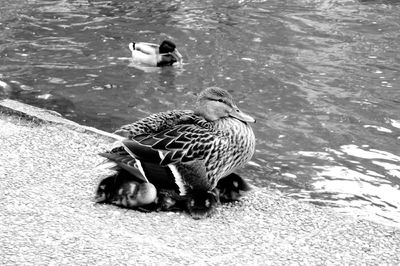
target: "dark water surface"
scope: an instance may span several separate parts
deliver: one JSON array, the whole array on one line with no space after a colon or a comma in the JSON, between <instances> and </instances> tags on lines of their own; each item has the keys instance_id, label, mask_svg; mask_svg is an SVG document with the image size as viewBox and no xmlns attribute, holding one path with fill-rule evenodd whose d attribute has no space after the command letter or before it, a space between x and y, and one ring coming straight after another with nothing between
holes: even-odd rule
<instances>
[{"instance_id":1,"label":"dark water surface","mask_svg":"<svg viewBox=\"0 0 400 266\"><path fill-rule=\"evenodd\" d=\"M0 19L0 90L0 96L55 110L72 120L109 131L154 112L178 108L191 108L195 93L208 86L219 86L231 91L241 108L258 120L254 127L257 139L257 150L252 162L241 173L260 186L269 186L302 200L330 206L339 206L341 210L400 227L400 5L395 1L305 0L231 1L195 1L61 0L45 1L1 0ZM132 64L127 44L131 41L158 42L166 38L174 40L184 57L183 68L141 69Z\"/></svg>"}]
</instances>

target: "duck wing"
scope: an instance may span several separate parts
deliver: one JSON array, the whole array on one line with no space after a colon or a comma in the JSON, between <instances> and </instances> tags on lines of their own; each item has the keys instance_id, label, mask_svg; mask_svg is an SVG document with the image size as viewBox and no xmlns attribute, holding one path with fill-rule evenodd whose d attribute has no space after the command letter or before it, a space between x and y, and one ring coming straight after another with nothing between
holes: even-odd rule
<instances>
[{"instance_id":1,"label":"duck wing","mask_svg":"<svg viewBox=\"0 0 400 266\"><path fill-rule=\"evenodd\" d=\"M160 165L141 161L136 158L132 157L122 146L107 152L101 153L99 155L108 159L116 164L112 169L118 172L122 169L126 171L131 175L132 175L136 178L145 182L150 182L158 188L169 189L177 191L183 194L186 189L184 185L180 180L176 181L176 177L169 167L160 167Z\"/></svg>"},{"instance_id":2,"label":"duck wing","mask_svg":"<svg viewBox=\"0 0 400 266\"><path fill-rule=\"evenodd\" d=\"M112 168L117 171L118 167L123 169L130 173L132 175L138 178L143 181L147 182L146 178L145 178L137 168L136 162L135 158L131 157L130 154L123 149L123 147L118 147L109 152L105 152L98 154L101 156L106 158L111 161L115 163L117 165L116 166Z\"/></svg>"},{"instance_id":3,"label":"duck wing","mask_svg":"<svg viewBox=\"0 0 400 266\"><path fill-rule=\"evenodd\" d=\"M200 126L196 124L185 124L181 125L177 125L172 128L165 130L155 134L143 134L133 137L129 140L122 141L126 151L133 157L139 160L163 166L179 163L189 163L195 161L200 161L205 159L209 156L213 156L213 152L218 145L223 147L224 139L222 132L214 130L210 130L210 128Z\"/></svg>"},{"instance_id":4,"label":"duck wing","mask_svg":"<svg viewBox=\"0 0 400 266\"><path fill-rule=\"evenodd\" d=\"M174 110L170 111L162 112L153 114L145 118L139 120L133 123L122 126L122 127L113 133L120 135L127 138L131 138L141 134L152 134L157 133L172 127L179 124L188 124L193 123L193 120L198 118L193 111L187 110Z\"/></svg>"}]
</instances>

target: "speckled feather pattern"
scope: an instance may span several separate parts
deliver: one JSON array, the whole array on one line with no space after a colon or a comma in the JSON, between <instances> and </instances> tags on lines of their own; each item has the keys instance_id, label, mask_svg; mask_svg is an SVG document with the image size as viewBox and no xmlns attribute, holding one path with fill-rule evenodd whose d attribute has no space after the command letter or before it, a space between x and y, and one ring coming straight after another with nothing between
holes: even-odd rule
<instances>
[{"instance_id":1,"label":"speckled feather pattern","mask_svg":"<svg viewBox=\"0 0 400 266\"><path fill-rule=\"evenodd\" d=\"M222 136L216 140L209 153L209 157L204 162L207 170L208 178L212 187L215 188L219 179L233 172L234 170L243 166L250 160L254 153L255 147L255 136L251 127L247 124L233 118L225 118L217 121L214 125L214 130Z\"/></svg>"},{"instance_id":2,"label":"speckled feather pattern","mask_svg":"<svg viewBox=\"0 0 400 266\"><path fill-rule=\"evenodd\" d=\"M169 111L153 114L145 118L139 120L133 123L125 125L113 133L123 136L127 138L131 138L138 135L143 134L159 132L166 129L170 128L178 124L185 123L190 120L194 116L194 112L190 110L173 110Z\"/></svg>"},{"instance_id":3,"label":"speckled feather pattern","mask_svg":"<svg viewBox=\"0 0 400 266\"><path fill-rule=\"evenodd\" d=\"M123 136L138 142L142 145L161 152L165 158L159 162L162 165L174 164L183 175L185 181L189 186L195 184L197 189L211 190L216 186L219 179L229 174L249 161L254 153L255 145L255 137L251 128L248 124L234 118L226 118L220 119L214 122L209 122L189 111L181 110L175 110L151 115L134 123L124 126L119 130L119 134L124 133ZM121 151L117 149L113 152Z\"/></svg>"}]
</instances>

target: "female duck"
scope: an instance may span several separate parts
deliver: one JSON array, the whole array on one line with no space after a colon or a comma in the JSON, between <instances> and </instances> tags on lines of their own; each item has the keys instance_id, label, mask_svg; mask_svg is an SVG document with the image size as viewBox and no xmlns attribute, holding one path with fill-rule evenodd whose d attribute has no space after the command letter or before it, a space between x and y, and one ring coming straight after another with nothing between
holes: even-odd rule
<instances>
[{"instance_id":1,"label":"female duck","mask_svg":"<svg viewBox=\"0 0 400 266\"><path fill-rule=\"evenodd\" d=\"M174 190L185 200L186 206L193 218L202 218L211 214L216 206L218 199L214 193L220 179L227 177L250 160L254 152L255 146L255 136L249 124L255 122L254 118L240 111L227 91L216 87L210 87L201 92L197 99L195 111L183 110L169 111L151 115L134 123L122 127L115 133L128 138L122 141L123 145L101 155L116 163L116 170L122 172L128 172L143 180L140 182L150 182L159 190ZM136 174L138 169L141 175Z\"/></svg>"},{"instance_id":2,"label":"female duck","mask_svg":"<svg viewBox=\"0 0 400 266\"><path fill-rule=\"evenodd\" d=\"M133 42L129 44L129 48L132 54L132 59L136 62L146 65L155 67L170 66L175 63L182 64L182 56L176 48L176 45L172 42L168 40L165 40L159 45L151 43L140 42L136 43Z\"/></svg>"}]
</instances>

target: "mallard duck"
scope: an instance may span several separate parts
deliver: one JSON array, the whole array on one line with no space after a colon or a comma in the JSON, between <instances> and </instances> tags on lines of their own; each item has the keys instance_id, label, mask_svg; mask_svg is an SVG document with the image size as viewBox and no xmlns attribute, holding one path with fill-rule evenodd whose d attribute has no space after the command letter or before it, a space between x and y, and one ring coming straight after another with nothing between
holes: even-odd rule
<instances>
[{"instance_id":1,"label":"mallard duck","mask_svg":"<svg viewBox=\"0 0 400 266\"><path fill-rule=\"evenodd\" d=\"M118 169L117 173L102 180L97 188L95 201L98 203L108 203L128 208L134 208L148 205L156 201L157 197L157 191L153 184L141 181L140 177L141 173L136 169L131 169L128 171L122 169Z\"/></svg>"},{"instance_id":2,"label":"mallard duck","mask_svg":"<svg viewBox=\"0 0 400 266\"><path fill-rule=\"evenodd\" d=\"M110 176L102 180L97 188L95 201L98 203L108 203L127 208L133 208L138 210L147 212L152 211L189 211L188 198L184 196L180 196L176 190L172 189L160 189L157 191L153 184L144 181L139 171L134 173L119 169L116 174ZM223 203L237 201L248 191L252 189L243 178L234 172L218 181L216 188L212 191L216 196L216 202Z\"/></svg>"},{"instance_id":3,"label":"mallard duck","mask_svg":"<svg viewBox=\"0 0 400 266\"><path fill-rule=\"evenodd\" d=\"M223 203L237 201L247 192L251 190L250 186L242 177L235 173L232 173L226 177L220 179L215 189L216 193L218 196L220 202Z\"/></svg>"},{"instance_id":4,"label":"mallard duck","mask_svg":"<svg viewBox=\"0 0 400 266\"><path fill-rule=\"evenodd\" d=\"M175 44L169 40L165 40L159 45L153 43L137 42L138 43L133 42L129 43L129 48L132 54L133 61L144 65L158 67L166 66L170 66L176 63L182 64L182 56L177 49Z\"/></svg>"},{"instance_id":5,"label":"mallard duck","mask_svg":"<svg viewBox=\"0 0 400 266\"><path fill-rule=\"evenodd\" d=\"M213 192L217 197L216 198L217 202L224 203L237 201L247 192L251 190L251 187L247 183L242 177L235 173L232 173L227 176L222 178L218 181L217 185ZM156 204L156 209L163 211L177 210L179 211L184 210L188 210L188 203L186 198L181 196L174 190L167 190L163 189L158 191L157 195Z\"/></svg>"},{"instance_id":6,"label":"mallard duck","mask_svg":"<svg viewBox=\"0 0 400 266\"><path fill-rule=\"evenodd\" d=\"M218 198L214 190L219 180L229 175L236 169L241 167L251 159L255 148L255 136L249 123L254 123L255 119L241 111L236 105L232 97L226 90L212 86L202 91L197 98L195 110L176 110L153 114L134 123L123 126L114 133L125 137L120 146L101 154L103 156L117 164L117 169L127 171L140 170L142 182L151 182L157 189L176 190L178 195L184 198L189 212L193 218L198 219L208 216L214 211Z\"/></svg>"}]
</instances>

